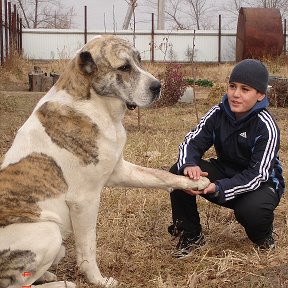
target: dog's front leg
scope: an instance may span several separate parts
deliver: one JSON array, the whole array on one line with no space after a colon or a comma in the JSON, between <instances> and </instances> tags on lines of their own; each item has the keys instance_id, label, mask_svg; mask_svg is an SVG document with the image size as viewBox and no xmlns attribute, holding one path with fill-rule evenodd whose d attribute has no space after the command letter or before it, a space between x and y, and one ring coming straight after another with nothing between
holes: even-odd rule
<instances>
[{"instance_id":1,"label":"dog's front leg","mask_svg":"<svg viewBox=\"0 0 288 288\"><path fill-rule=\"evenodd\" d=\"M99 204L96 199L70 200L67 199L66 201L70 211L70 215L72 223L75 240L76 251L77 257L77 263L79 266L81 271L83 271L87 278L90 282L94 283L97 279L102 277L96 263L96 229L97 215Z\"/></svg>"},{"instance_id":2,"label":"dog's front leg","mask_svg":"<svg viewBox=\"0 0 288 288\"><path fill-rule=\"evenodd\" d=\"M185 189L202 190L207 187L210 182L208 178L202 177L198 180L192 180L187 177L173 174L167 171L139 166L121 159L115 168L107 184L107 186L139 187L164 189L170 192L176 189Z\"/></svg>"},{"instance_id":3,"label":"dog's front leg","mask_svg":"<svg viewBox=\"0 0 288 288\"><path fill-rule=\"evenodd\" d=\"M98 267L96 260L96 230L97 216L99 207L100 197L100 190L96 194L95 191L93 197L88 197L84 199L79 199L75 200L75 197L66 200L67 204L69 207L75 240L76 251L77 257L77 263L81 270L85 275L87 279L90 283L97 284L107 285L107 283L111 283L113 279L110 278L108 279L102 276Z\"/></svg>"}]
</instances>

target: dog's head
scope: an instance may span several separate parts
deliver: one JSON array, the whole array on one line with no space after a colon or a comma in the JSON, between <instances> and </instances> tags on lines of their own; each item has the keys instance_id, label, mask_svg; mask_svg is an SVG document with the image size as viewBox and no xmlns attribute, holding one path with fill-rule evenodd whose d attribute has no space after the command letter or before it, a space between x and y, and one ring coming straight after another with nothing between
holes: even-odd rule
<instances>
[{"instance_id":1,"label":"dog's head","mask_svg":"<svg viewBox=\"0 0 288 288\"><path fill-rule=\"evenodd\" d=\"M80 98L87 97L91 88L99 95L105 97L116 97L122 99L129 109L133 109L137 106L142 107L148 106L159 98L161 85L159 81L152 75L143 69L141 65L140 53L127 41L115 36L109 36L108 35L95 37L79 50L72 61L72 67L69 67L66 77L64 75L57 85L62 85L61 89L66 89L70 94ZM71 75L76 71L78 71L75 76ZM76 81L72 88L72 82ZM70 79L68 82L68 76Z\"/></svg>"}]
</instances>

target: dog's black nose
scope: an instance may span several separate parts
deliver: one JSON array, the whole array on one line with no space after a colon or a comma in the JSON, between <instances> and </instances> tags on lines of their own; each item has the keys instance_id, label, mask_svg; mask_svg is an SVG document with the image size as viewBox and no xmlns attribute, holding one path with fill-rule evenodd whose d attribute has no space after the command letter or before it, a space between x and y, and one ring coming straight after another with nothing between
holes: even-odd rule
<instances>
[{"instance_id":1,"label":"dog's black nose","mask_svg":"<svg viewBox=\"0 0 288 288\"><path fill-rule=\"evenodd\" d=\"M161 89L161 85L160 81L153 81L150 86L150 88L149 86L150 90L154 93L152 94L159 94Z\"/></svg>"}]
</instances>

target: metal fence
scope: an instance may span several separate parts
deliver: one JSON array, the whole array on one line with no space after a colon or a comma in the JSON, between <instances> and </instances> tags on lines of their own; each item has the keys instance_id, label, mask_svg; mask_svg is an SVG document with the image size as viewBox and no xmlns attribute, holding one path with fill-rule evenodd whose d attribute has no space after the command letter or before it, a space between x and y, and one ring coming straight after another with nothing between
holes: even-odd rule
<instances>
[{"instance_id":1,"label":"metal fence","mask_svg":"<svg viewBox=\"0 0 288 288\"><path fill-rule=\"evenodd\" d=\"M135 47L139 50L144 61L166 61L189 62L192 56L195 62L218 62L235 61L236 31L232 30L219 32L214 30L190 31L168 31L156 30L152 35L151 31L139 31L135 32L123 30L116 32L117 36L124 38L135 44ZM68 29L23 29L23 50L26 57L32 59L40 59L44 60L53 59L62 59L71 58L75 53L79 49L84 45L85 39L83 31ZM87 41L95 36L103 34L116 34L112 31L87 31ZM194 54L193 51L193 43L194 45Z\"/></svg>"},{"instance_id":2,"label":"metal fence","mask_svg":"<svg viewBox=\"0 0 288 288\"><path fill-rule=\"evenodd\" d=\"M17 12L16 5L12 6L11 2L7 2L7 0L0 0L0 20L1 18L0 25L0 50L1 66L9 59L10 55L12 55L14 51L21 53L22 49L22 21Z\"/></svg>"},{"instance_id":3,"label":"metal fence","mask_svg":"<svg viewBox=\"0 0 288 288\"><path fill-rule=\"evenodd\" d=\"M16 10L16 5L13 5L13 10L11 3L6 0L0 0L0 10L1 14L0 31L1 66L7 60L13 51L17 51L29 59L38 60L47 60L66 59L70 58L88 41L96 35L107 34L115 34L133 43L140 52L143 60L146 61L166 62L170 61L177 62L210 62L232 62L236 61L236 30L221 30L221 15L219 15L219 30L183 30L179 31L159 30L154 30L154 24L149 32L141 30L135 32L126 30L114 31L109 31L103 30L93 31L70 29L22 29L22 22ZM286 20L284 23L284 40L287 38L286 31ZM283 53L286 54L286 45L287 41L284 42Z\"/></svg>"}]
</instances>

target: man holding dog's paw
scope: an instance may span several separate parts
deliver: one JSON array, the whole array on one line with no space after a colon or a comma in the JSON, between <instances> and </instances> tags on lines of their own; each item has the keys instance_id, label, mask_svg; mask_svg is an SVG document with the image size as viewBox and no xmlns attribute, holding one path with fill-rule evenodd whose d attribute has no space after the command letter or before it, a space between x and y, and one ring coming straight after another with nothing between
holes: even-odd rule
<instances>
[{"instance_id":1,"label":"man holding dog's paw","mask_svg":"<svg viewBox=\"0 0 288 288\"><path fill-rule=\"evenodd\" d=\"M265 94L268 86L268 72L266 67L259 61L251 59L246 59L237 64L234 68L230 76L228 89L220 104L213 107L201 120L197 127L187 134L179 149L178 162L169 170L175 174L182 174L196 180L201 176L207 176L211 182L203 191L191 191L174 190L171 194L172 213L173 223L168 229L171 234L181 237L172 256L179 258L190 255L192 250L204 244L204 238L197 208L196 195L200 195L214 203L234 210L236 220L244 227L248 237L259 249L270 249L275 247L275 241L272 234L273 230L274 210L277 206L284 191L284 182L281 163L278 156L280 143L280 133L276 123L267 109L269 100ZM203 154L213 145L218 159L202 160Z\"/></svg>"}]
</instances>

